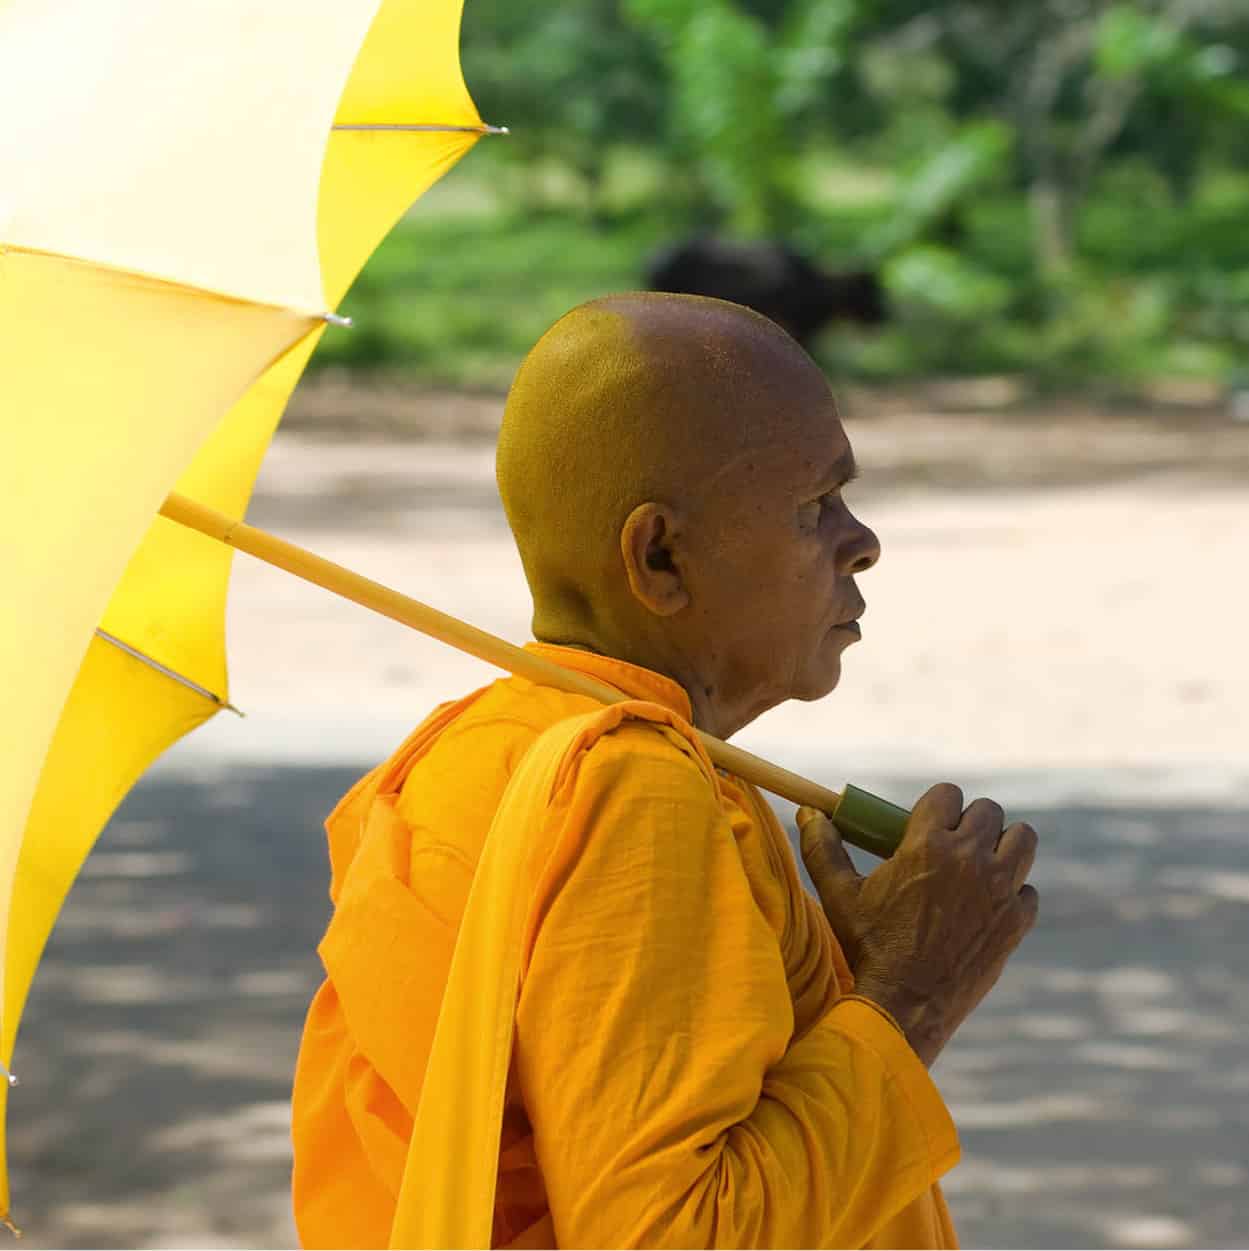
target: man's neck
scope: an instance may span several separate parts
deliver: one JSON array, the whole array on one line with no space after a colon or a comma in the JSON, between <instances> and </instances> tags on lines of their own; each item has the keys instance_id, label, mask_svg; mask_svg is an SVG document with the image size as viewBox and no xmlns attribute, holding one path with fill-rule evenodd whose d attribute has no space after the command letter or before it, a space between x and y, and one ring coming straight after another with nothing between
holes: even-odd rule
<instances>
[{"instance_id":1,"label":"man's neck","mask_svg":"<svg viewBox=\"0 0 1249 1251\"><path fill-rule=\"evenodd\" d=\"M667 677L682 687L689 697L693 724L698 728L724 741L759 715L766 708L725 707L714 680L709 681L698 665L693 664L669 647L612 641L600 634L577 630L574 637L556 637L552 631L534 635L540 641L571 647L624 661Z\"/></svg>"}]
</instances>

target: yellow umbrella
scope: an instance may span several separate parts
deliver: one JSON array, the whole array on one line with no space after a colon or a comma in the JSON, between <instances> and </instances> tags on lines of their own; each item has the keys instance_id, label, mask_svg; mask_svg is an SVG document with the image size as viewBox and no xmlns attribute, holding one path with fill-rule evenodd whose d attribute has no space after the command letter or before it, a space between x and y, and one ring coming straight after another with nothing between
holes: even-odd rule
<instances>
[{"instance_id":1,"label":"yellow umbrella","mask_svg":"<svg viewBox=\"0 0 1249 1251\"><path fill-rule=\"evenodd\" d=\"M0 934L6 935L0 1057L9 1062L27 990L53 921L85 856L117 804L158 753L228 703L223 615L230 553L155 515L170 486L236 518L244 513L260 459L325 322L373 250L410 204L486 132L463 83L457 49L462 0L267 0L167 5L158 0L10 0L0 4L0 153L6 178L0 188L0 487L8 584L0 632L0 681L11 695L0 787ZM9 1211L0 1137L0 1213Z\"/></svg>"}]
</instances>

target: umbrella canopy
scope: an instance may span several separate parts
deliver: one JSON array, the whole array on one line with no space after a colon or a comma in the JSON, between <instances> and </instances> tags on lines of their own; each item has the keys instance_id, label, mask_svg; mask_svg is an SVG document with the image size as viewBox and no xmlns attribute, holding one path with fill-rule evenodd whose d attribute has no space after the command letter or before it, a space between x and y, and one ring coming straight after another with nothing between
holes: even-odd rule
<instances>
[{"instance_id":1,"label":"umbrella canopy","mask_svg":"<svg viewBox=\"0 0 1249 1251\"><path fill-rule=\"evenodd\" d=\"M0 932L6 935L0 1053L9 1060L26 991L58 909L98 832L129 787L164 748L225 705L224 603L231 554L154 515L169 487L241 517L263 452L332 308L399 215L485 130L464 87L457 54L461 0L205 2L171 6L156 0L11 0L0 8L0 116L19 119L0 136L7 180L0 190L0 369L4 450L0 479L9 585L0 625L0 683L12 694L0 788ZM0 1211L8 1211L7 1182L0 1172Z\"/></svg>"}]
</instances>

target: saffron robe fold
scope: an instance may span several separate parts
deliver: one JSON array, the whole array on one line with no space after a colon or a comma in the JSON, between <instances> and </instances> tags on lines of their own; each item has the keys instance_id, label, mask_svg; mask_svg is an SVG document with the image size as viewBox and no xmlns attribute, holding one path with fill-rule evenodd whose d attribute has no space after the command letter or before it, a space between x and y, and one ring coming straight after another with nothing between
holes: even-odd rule
<instances>
[{"instance_id":1,"label":"saffron robe fold","mask_svg":"<svg viewBox=\"0 0 1249 1251\"><path fill-rule=\"evenodd\" d=\"M958 1162L958 1137L933 1080L893 1023L850 994L854 980L819 905L801 886L790 845L769 806L752 786L713 768L692 730L686 692L661 674L571 648L529 643L529 649L609 683L639 700L611 708L512 676L437 710L393 757L349 791L328 821L335 914L320 949L328 974L310 1009L297 1069L293 1111L295 1215L304 1246L380 1246L449 1229L433 1212L410 1212L422 1178L404 1174L415 1119L420 1117L415 1156L427 1153L441 1115L453 1141L482 1141L498 1158L492 1212L463 1214L494 1246L750 1246L957 1247L937 1178ZM475 988L474 1013L444 1013L443 1034L458 1020L493 1020L487 994L514 1008L499 1127L455 1125L441 1077L422 1109L422 1092L461 924L478 869L498 881L496 842L511 856L521 899L501 895L469 911L460 960L475 942L515 960L517 985ZM480 1047L444 1040L433 1064L471 1064ZM504 913L514 916L521 943L509 956ZM493 822L506 791L505 822Z\"/></svg>"}]
</instances>

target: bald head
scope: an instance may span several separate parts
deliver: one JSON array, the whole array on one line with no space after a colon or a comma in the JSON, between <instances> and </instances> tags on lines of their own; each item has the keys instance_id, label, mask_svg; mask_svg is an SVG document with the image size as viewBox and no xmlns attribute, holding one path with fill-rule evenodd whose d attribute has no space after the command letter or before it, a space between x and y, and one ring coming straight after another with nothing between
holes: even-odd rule
<instances>
[{"instance_id":1,"label":"bald head","mask_svg":"<svg viewBox=\"0 0 1249 1251\"><path fill-rule=\"evenodd\" d=\"M828 392L824 377L794 340L767 318L741 306L705 297L656 293L631 293L596 299L569 312L548 330L522 363L508 397L498 445L497 482L535 600L535 631L564 632L613 584L623 583L618 536L628 515L640 503L653 499L698 511L718 485L721 471L750 447L773 440L785 418L786 398L795 388Z\"/></svg>"}]
</instances>

